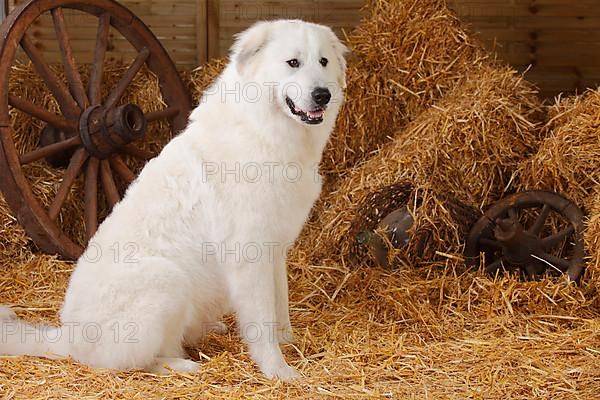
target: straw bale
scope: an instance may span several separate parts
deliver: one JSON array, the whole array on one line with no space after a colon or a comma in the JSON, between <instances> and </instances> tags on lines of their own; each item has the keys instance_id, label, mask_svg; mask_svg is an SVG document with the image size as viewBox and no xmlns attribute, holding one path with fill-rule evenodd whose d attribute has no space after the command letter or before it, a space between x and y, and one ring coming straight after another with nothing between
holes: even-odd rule
<instances>
[{"instance_id":1,"label":"straw bale","mask_svg":"<svg viewBox=\"0 0 600 400\"><path fill-rule=\"evenodd\" d=\"M191 95L195 102L199 101L204 91L223 70L227 62L227 58L219 58L221 59L212 60L208 63L204 64L189 72L185 71L183 74L185 83L186 82Z\"/></svg>"},{"instance_id":2,"label":"straw bale","mask_svg":"<svg viewBox=\"0 0 600 400\"><path fill-rule=\"evenodd\" d=\"M461 225L456 223L447 204L449 196L464 206L482 209L501 197L511 185L511 178L516 166L534 152L540 140L536 123L542 108L535 96L535 89L510 68L482 67L469 73L463 82L450 93L419 116L390 143L356 169L318 206L310 235L305 236L307 249L315 249L317 257L326 257L347 255L354 242L352 223L362 211L360 205L367 195L403 181L413 182L418 194L408 202L416 214L416 226L431 233L435 245L427 254L437 251L454 254L460 253L464 242Z\"/></svg>"},{"instance_id":3,"label":"straw bale","mask_svg":"<svg viewBox=\"0 0 600 400\"><path fill-rule=\"evenodd\" d=\"M494 63L477 41L473 39L465 26L449 11L444 0L415 0L403 1L373 0L368 3L369 14L348 37L347 43L351 51L347 77L346 103L343 107L337 124L323 161L323 170L326 174L338 176L366 158L400 132L399 128L415 118L426 106L430 105L462 81L467 71L476 66Z\"/></svg>"},{"instance_id":4,"label":"straw bale","mask_svg":"<svg viewBox=\"0 0 600 400\"><path fill-rule=\"evenodd\" d=\"M600 121L600 90L591 90L580 96L575 96L564 99L560 99L550 107L549 114L550 118L543 130L545 138L536 154L521 164L518 169L518 186L520 190L533 189L544 189L559 192L576 203L580 207L588 211L591 207L594 193L599 190L600 182L600 135L599 131Z\"/></svg>"},{"instance_id":5,"label":"straw bale","mask_svg":"<svg viewBox=\"0 0 600 400\"><path fill-rule=\"evenodd\" d=\"M24 230L18 223L12 213L1 194L0 195L0 239L0 258L9 257L21 258L24 250L31 242Z\"/></svg>"}]
</instances>

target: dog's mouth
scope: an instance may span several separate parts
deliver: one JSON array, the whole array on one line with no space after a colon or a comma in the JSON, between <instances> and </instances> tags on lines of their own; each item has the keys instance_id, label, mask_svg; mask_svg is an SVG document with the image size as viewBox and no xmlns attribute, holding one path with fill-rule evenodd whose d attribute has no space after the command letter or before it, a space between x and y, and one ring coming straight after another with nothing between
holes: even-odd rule
<instances>
[{"instance_id":1,"label":"dog's mouth","mask_svg":"<svg viewBox=\"0 0 600 400\"><path fill-rule=\"evenodd\" d=\"M308 124L319 124L323 121L323 117L325 112L325 108L317 108L313 110L309 111L304 111L296 107L295 103L288 97L286 95L286 102L292 114L300 117L301 121Z\"/></svg>"}]
</instances>

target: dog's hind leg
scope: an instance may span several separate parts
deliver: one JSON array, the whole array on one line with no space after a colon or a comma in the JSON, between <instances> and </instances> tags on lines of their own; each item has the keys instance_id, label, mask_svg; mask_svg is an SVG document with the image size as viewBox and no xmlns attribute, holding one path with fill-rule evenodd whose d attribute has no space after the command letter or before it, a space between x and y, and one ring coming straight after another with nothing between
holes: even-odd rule
<instances>
[{"instance_id":1,"label":"dog's hind leg","mask_svg":"<svg viewBox=\"0 0 600 400\"><path fill-rule=\"evenodd\" d=\"M182 359L185 355L182 347L183 333L191 315L189 303L190 290L186 274L175 264L163 258L155 257L142 257L134 263L109 266L110 280L102 287L88 294L91 283L87 279L75 282L76 287L71 289L79 293L68 293L61 318L65 321L78 321L89 324L96 324L102 334L97 341L81 340L73 345L73 358L96 367L115 369L143 369L155 371L157 363L164 364L160 359L165 357L169 359L165 364L172 365L174 369L186 363L177 363L172 359ZM191 371L189 364L184 370Z\"/></svg>"}]
</instances>

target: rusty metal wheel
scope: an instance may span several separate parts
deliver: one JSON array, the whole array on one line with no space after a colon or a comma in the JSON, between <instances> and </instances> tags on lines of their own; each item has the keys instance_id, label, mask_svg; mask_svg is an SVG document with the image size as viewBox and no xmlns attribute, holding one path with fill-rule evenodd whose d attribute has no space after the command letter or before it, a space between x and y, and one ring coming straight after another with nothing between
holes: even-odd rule
<instances>
[{"instance_id":1,"label":"rusty metal wheel","mask_svg":"<svg viewBox=\"0 0 600 400\"><path fill-rule=\"evenodd\" d=\"M485 271L493 275L503 269L509 271L518 271L530 278L536 278L547 272L554 273L565 273L573 281L579 280L584 268L583 221L584 216L581 210L572 202L558 194L544 191L530 191L511 195L494 204L477 222L470 231L465 248L466 263L474 268L480 266L480 253L485 255Z\"/></svg>"},{"instance_id":2,"label":"rusty metal wheel","mask_svg":"<svg viewBox=\"0 0 600 400\"><path fill-rule=\"evenodd\" d=\"M29 0L18 5L0 27L0 166L2 173L0 184L6 199L21 224L39 247L47 252L61 254L64 258L75 259L80 255L86 242L95 232L101 217L98 212L100 199L109 210L119 199L124 189L135 177L135 169L130 167L132 162L142 162L155 156L140 145L144 139L147 124L159 120L167 120L174 133L185 127L191 107L190 97L165 49L144 23L126 8L111 0ZM83 81L74 57L65 21L64 9L84 13L97 22L96 42L87 85ZM53 112L25 98L26 89L9 93L9 76L20 46L60 107L60 113ZM101 89L110 27L130 43L138 54L116 84L103 99ZM158 79L163 100L166 104L164 109L145 113L137 104L123 104L122 97L144 64ZM26 30L41 16L52 18L63 62L64 82L45 60L42 54L33 44ZM9 114L10 106L37 119L45 125L39 136L39 148L20 154L17 148ZM84 197L81 220L85 225L85 240L72 238L58 217L77 178L84 183L80 187ZM46 206L32 189L35 184L24 167L45 161L63 175L52 200Z\"/></svg>"}]
</instances>

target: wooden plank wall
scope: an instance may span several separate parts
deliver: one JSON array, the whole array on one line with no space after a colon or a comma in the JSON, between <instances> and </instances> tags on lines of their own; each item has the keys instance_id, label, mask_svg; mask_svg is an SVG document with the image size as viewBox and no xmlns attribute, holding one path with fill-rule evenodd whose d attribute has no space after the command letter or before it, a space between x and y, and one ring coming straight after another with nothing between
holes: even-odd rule
<instances>
[{"instance_id":1,"label":"wooden plank wall","mask_svg":"<svg viewBox=\"0 0 600 400\"><path fill-rule=\"evenodd\" d=\"M540 85L544 96L552 96L560 91L573 92L600 84L600 0L448 0L449 5L462 20L472 24L486 45L497 52L500 57L523 71L530 67L527 77ZM226 55L234 34L242 30L258 20L280 18L299 18L331 25L343 38L343 32L349 32L359 21L362 15L360 10L367 0L297 0L293 1L259 0L122 0L121 2L142 18L158 37L180 68L192 68L213 57ZM66 14L77 61L90 62L96 26L90 18L71 12ZM41 19L30 29L35 45L42 49L50 61L59 62L60 58L50 15ZM132 57L133 49L114 31L111 37L109 57L126 61Z\"/></svg>"},{"instance_id":2,"label":"wooden plank wall","mask_svg":"<svg viewBox=\"0 0 600 400\"><path fill-rule=\"evenodd\" d=\"M451 0L449 5L462 20L471 23L488 47L495 50L501 58L522 71L528 70L526 77L540 85L542 97L551 97L560 92L580 92L589 87L596 87L600 82L600 0Z\"/></svg>"},{"instance_id":3,"label":"wooden plank wall","mask_svg":"<svg viewBox=\"0 0 600 400\"><path fill-rule=\"evenodd\" d=\"M204 62L209 58L226 55L231 44L233 35L259 20L282 18L298 18L327 24L343 35L342 30L350 31L361 18L360 8L364 5L364 0L302 0L296 1L216 0L121 0L120 2L131 10L146 23L163 44L179 68L192 68ZM78 62L90 62L91 58L97 23L94 17L71 10L64 10L75 56ZM46 13L35 22L28 32L37 48L42 50L49 62L60 62L60 55L50 14ZM111 29L108 58L127 61L133 58L134 50L117 32ZM10 0L11 8L15 0Z\"/></svg>"},{"instance_id":4,"label":"wooden plank wall","mask_svg":"<svg viewBox=\"0 0 600 400\"><path fill-rule=\"evenodd\" d=\"M300 19L325 24L333 28L340 37L344 38L344 31L349 32L359 22L362 15L361 8L365 5L365 0L306 0L284 1L234 0L214 0L209 5L208 17L211 22L213 35L209 35L209 56L219 56L226 55L232 42L232 35L246 28L256 21L281 18Z\"/></svg>"},{"instance_id":5,"label":"wooden plank wall","mask_svg":"<svg viewBox=\"0 0 600 400\"><path fill-rule=\"evenodd\" d=\"M207 4L202 0L123 0L119 2L131 10L145 22L163 44L178 67L185 68L192 68L206 61L207 30L205 21L200 20L206 16L204 10ZM64 12L67 26L76 60L80 63L87 63L91 61L97 26L97 19L91 15L67 9ZM49 62L56 63L61 61L52 19L48 12L36 20L28 32L36 47L42 51ZM108 47L107 58L125 61L131 60L135 55L133 47L115 30L111 28Z\"/></svg>"}]
</instances>

